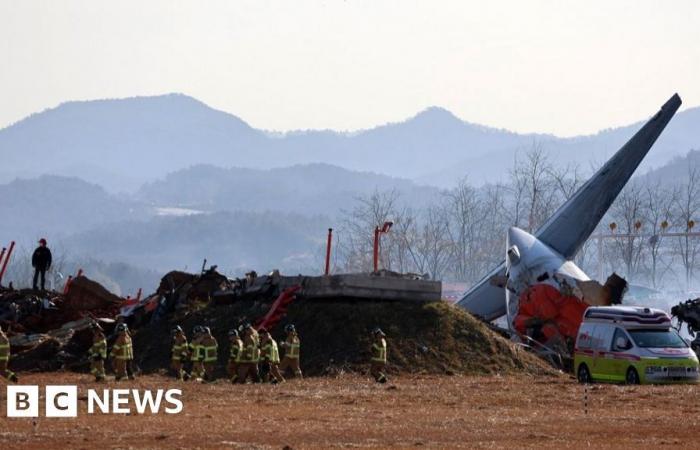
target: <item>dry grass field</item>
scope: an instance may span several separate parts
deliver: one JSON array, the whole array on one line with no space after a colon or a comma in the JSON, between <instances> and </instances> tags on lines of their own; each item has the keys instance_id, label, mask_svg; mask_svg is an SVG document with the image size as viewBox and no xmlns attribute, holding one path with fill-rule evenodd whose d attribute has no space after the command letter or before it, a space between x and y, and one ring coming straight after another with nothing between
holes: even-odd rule
<instances>
[{"instance_id":1,"label":"dry grass field","mask_svg":"<svg viewBox=\"0 0 700 450\"><path fill-rule=\"evenodd\" d=\"M25 384L78 384L80 388L79 418L75 419L8 419L5 415L5 388L1 389L0 447L37 449L180 448L294 448L546 448L697 448L697 432L700 419L699 386L639 386L594 385L588 388L588 412L583 409L584 388L566 377L498 376L405 376L394 378L388 385L378 385L359 375L344 375L334 378L314 378L277 385L233 386L223 380L210 384L178 383L159 375L150 375L131 382L93 384L86 375L68 373L26 374L21 381ZM177 387L183 388L184 411L178 415L113 415L87 415L85 389L111 387L146 389Z\"/></svg>"}]
</instances>

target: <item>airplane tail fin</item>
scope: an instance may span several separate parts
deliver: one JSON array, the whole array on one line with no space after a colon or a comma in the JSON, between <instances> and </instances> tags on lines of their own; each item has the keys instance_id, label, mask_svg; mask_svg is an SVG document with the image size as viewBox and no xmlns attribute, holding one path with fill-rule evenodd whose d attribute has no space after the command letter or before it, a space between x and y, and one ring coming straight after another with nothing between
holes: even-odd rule
<instances>
[{"instance_id":1,"label":"airplane tail fin","mask_svg":"<svg viewBox=\"0 0 700 450\"><path fill-rule=\"evenodd\" d=\"M598 224L633 174L682 103L678 94L674 94L648 122L602 167L563 205L552 216L537 232L536 236L568 259L572 259L581 247L594 231Z\"/></svg>"}]
</instances>

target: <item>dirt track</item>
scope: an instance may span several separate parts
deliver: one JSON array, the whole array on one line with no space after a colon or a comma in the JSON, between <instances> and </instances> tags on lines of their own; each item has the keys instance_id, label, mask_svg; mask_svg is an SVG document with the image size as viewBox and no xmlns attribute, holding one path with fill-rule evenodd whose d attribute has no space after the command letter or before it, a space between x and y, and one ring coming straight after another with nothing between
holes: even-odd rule
<instances>
[{"instance_id":1,"label":"dirt track","mask_svg":"<svg viewBox=\"0 0 700 450\"><path fill-rule=\"evenodd\" d=\"M699 386L637 387L598 385L589 388L589 412L585 415L583 405L583 387L566 378L464 377L452 376L398 377L390 385L377 385L364 378L354 375L293 381L279 386L264 385L232 386L222 380L210 385L176 383L156 374L136 381L98 385L87 382L88 376L73 374L43 374L23 376L22 384L79 384L84 399L85 389L111 387L149 389L183 387L184 412L176 417L164 414L139 416L86 415L86 401L81 401L78 419L22 419L5 418L5 388L1 392L0 445L5 448L281 448L286 445L295 448L359 447L364 448L411 447L444 448L556 448L611 447L618 448L697 447L697 430L700 423Z\"/></svg>"}]
</instances>

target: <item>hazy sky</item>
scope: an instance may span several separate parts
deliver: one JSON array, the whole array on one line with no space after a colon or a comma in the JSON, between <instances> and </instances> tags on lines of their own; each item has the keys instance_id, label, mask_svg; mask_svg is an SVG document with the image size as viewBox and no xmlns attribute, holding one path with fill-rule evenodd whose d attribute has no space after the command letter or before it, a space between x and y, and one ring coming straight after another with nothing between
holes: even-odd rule
<instances>
[{"instance_id":1,"label":"hazy sky","mask_svg":"<svg viewBox=\"0 0 700 450\"><path fill-rule=\"evenodd\" d=\"M236 114L256 127L282 130L306 128L358 129L405 118L430 105L443 106L465 120L520 131L550 132L561 135L585 133L638 120L648 116L676 90L683 96L684 107L700 105L700 1L378 1L173 1L0 1L0 127L63 101L183 92L219 109Z\"/></svg>"}]
</instances>

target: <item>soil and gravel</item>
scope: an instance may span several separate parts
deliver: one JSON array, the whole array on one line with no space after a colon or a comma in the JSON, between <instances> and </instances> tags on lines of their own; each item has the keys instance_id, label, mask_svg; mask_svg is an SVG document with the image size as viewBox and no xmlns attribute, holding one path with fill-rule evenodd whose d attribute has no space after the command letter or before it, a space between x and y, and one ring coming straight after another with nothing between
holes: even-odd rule
<instances>
[{"instance_id":1,"label":"soil and gravel","mask_svg":"<svg viewBox=\"0 0 700 450\"><path fill-rule=\"evenodd\" d=\"M284 324L294 323L302 340L301 363L303 371L310 375L328 375L363 370L369 358L370 331L380 326L387 336L390 373L459 374L548 374L553 372L550 366L540 359L496 334L484 324L463 310L447 303L349 301L329 300L299 300L292 303L283 319L271 332L276 339L284 339ZM209 326L220 344L218 375L223 375L228 351L227 332L241 323L262 317L269 307L269 302L251 301L239 301L229 305L210 306L184 316L170 316L170 320L144 327L136 332L134 339L137 364L145 372L155 372L169 365L170 331L174 325L181 325L189 335L195 325Z\"/></svg>"},{"instance_id":2,"label":"soil and gravel","mask_svg":"<svg viewBox=\"0 0 700 450\"><path fill-rule=\"evenodd\" d=\"M7 419L0 413L0 445L4 448L49 449L62 448L270 448L317 449L340 448L634 448L697 448L697 431L700 421L697 386L637 386L595 385L588 388L588 411L584 409L584 388L567 377L405 375L393 378L388 385L379 385L358 374L347 374L336 377L318 377L276 385L232 385L221 380L211 384L176 383L159 375L149 375L132 382L93 384L87 375L60 372L26 375L21 381L30 384L79 384L82 395L88 387L111 387L147 389L178 387L183 389L184 411L179 415L87 415L85 401L81 399L78 419ZM5 393L0 389L3 405Z\"/></svg>"}]
</instances>

